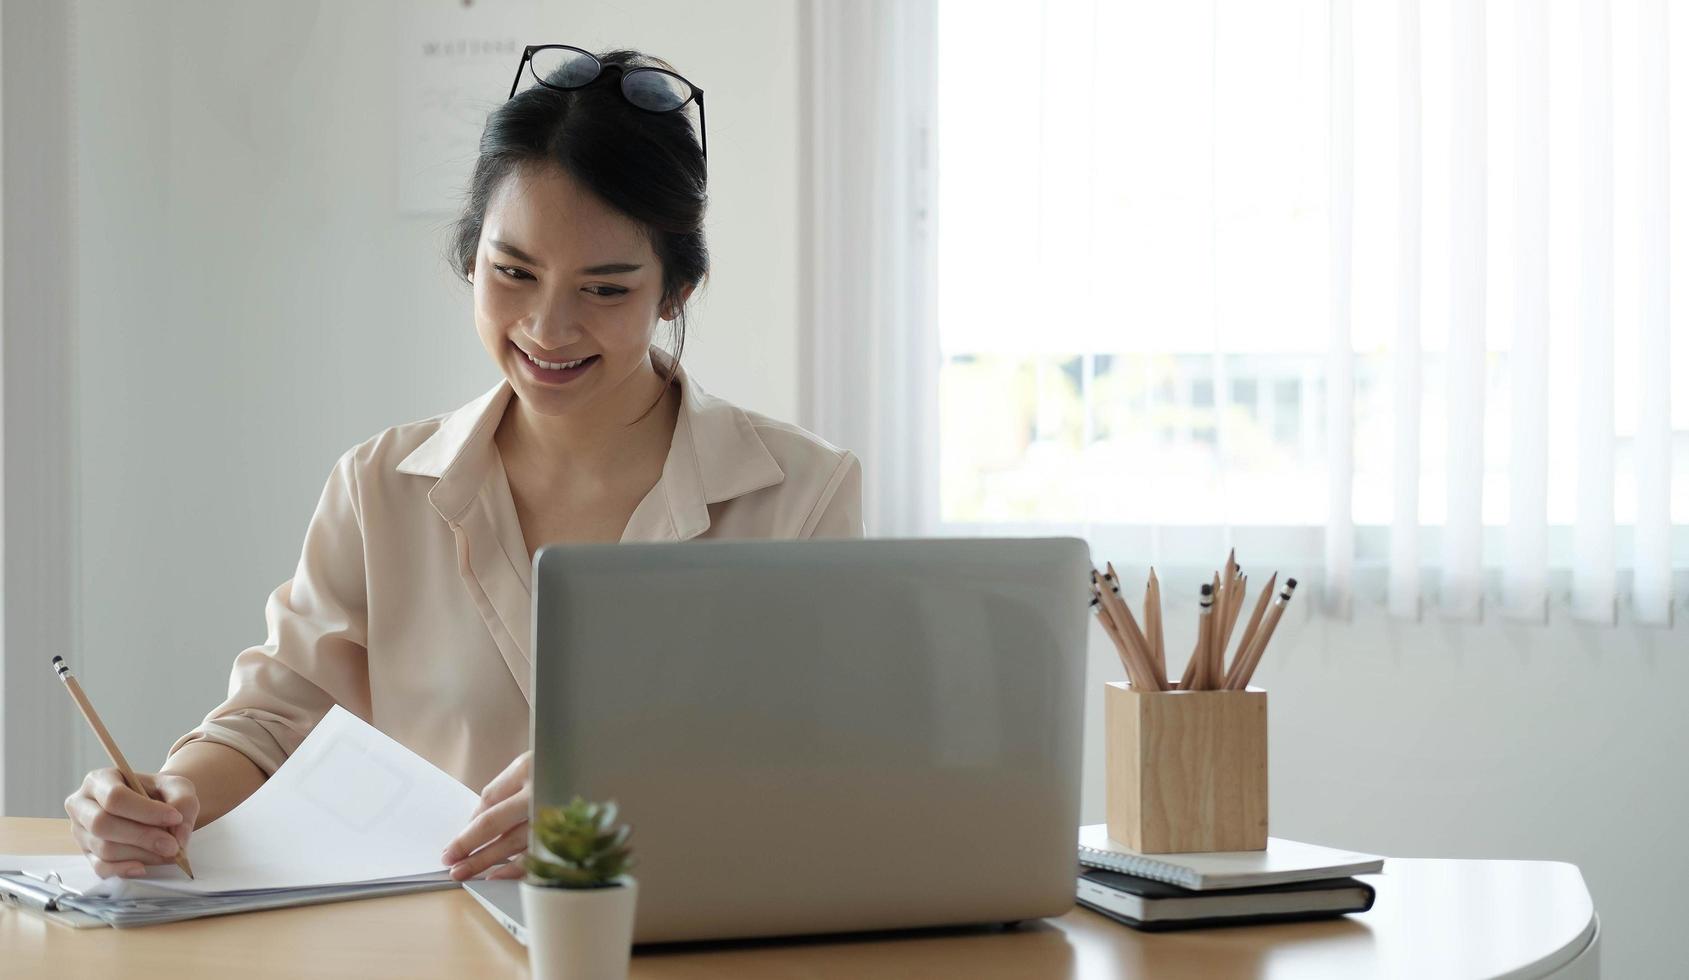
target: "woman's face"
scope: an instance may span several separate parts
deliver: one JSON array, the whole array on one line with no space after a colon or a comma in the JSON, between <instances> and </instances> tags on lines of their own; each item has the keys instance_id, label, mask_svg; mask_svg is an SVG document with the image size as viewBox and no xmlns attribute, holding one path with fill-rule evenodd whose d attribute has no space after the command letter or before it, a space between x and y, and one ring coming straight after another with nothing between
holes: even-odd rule
<instances>
[{"instance_id":1,"label":"woman's face","mask_svg":"<svg viewBox=\"0 0 1689 980\"><path fill-rule=\"evenodd\" d=\"M662 270L646 235L637 223L609 207L557 167L531 167L517 170L494 191L485 214L473 272L475 318L478 335L521 399L541 415L564 415L589 404L612 404L619 393L640 392L632 398L651 397L643 382L653 375L647 355L658 320Z\"/></svg>"}]
</instances>

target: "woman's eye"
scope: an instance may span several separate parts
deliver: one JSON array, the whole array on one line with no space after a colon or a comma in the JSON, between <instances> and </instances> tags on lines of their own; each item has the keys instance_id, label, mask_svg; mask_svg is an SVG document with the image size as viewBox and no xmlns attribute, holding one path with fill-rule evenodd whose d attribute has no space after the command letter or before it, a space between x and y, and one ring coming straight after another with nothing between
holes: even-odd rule
<instances>
[{"instance_id":1,"label":"woman's eye","mask_svg":"<svg viewBox=\"0 0 1689 980\"><path fill-rule=\"evenodd\" d=\"M622 295L629 291L625 288L610 286L588 286L586 290L594 295L605 297L613 297Z\"/></svg>"},{"instance_id":2,"label":"woman's eye","mask_svg":"<svg viewBox=\"0 0 1689 980\"><path fill-rule=\"evenodd\" d=\"M532 279L533 277L528 274L523 270L495 264L494 268L502 274L513 279Z\"/></svg>"}]
</instances>

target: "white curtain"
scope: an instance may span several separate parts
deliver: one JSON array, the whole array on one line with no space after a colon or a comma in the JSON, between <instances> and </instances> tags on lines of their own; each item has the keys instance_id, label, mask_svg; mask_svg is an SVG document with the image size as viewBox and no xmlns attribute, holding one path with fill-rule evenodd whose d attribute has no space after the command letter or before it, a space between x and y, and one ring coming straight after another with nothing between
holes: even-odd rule
<instances>
[{"instance_id":1,"label":"white curtain","mask_svg":"<svg viewBox=\"0 0 1689 980\"><path fill-rule=\"evenodd\" d=\"M1354 249L1386 244L1356 241L1349 227L1356 111L1396 118L1398 321L1395 346L1394 510L1390 533L1389 607L1411 616L1419 609L1421 316L1439 314L1421 305L1421 235L1427 206L1446 206L1447 324L1446 498L1438 600L1444 616L1472 620L1482 615L1485 565L1499 565L1503 611L1511 617L1542 620L1548 596L1550 443L1569 442L1575 492L1570 569L1571 612L1580 620L1613 623L1618 611L1616 452L1621 440L1632 457L1632 610L1636 621L1663 626L1671 616L1671 126L1670 31L1665 0L1515 0L1498 8L1484 0L1462 0L1442 8L1446 77L1432 79L1422 43L1425 11L1419 0L1396 0L1392 50L1383 31L1357 40L1349 0L1330 0L1332 248L1332 512L1325 572L1328 595L1343 597L1350 574L1344 480L1353 462L1342 379L1350 348L1347 300ZM1485 555L1486 440L1503 408L1509 450L1505 547L1500 555ZM1357 107L1356 48L1365 42L1364 58L1394 55L1397 98ZM1422 95L1434 86L1446 101L1446 157L1424 153ZM1493 338L1507 335L1510 406L1487 403ZM1625 317L1635 385L1616 391L1615 350L1620 316ZM1447 193L1434 205L1423 197L1422 174L1441 170ZM1494 325L1495 291L1510 288L1511 309ZM1554 383L1555 359L1571 364L1569 389ZM1498 203L1512 210L1510 227L1491 226ZM1636 66L1618 83L1614 63ZM1616 420L1620 409L1632 422L1622 434ZM1614 31L1616 7L1626 28Z\"/></svg>"},{"instance_id":2,"label":"white curtain","mask_svg":"<svg viewBox=\"0 0 1689 980\"><path fill-rule=\"evenodd\" d=\"M1171 5L1149 0L939 0L909 5L811 0L809 424L865 453L871 532L1126 529L1160 548L1194 524L1314 545L1292 557L1317 574L1326 611L1342 616L1361 598L1403 617L1546 619L1551 598L1585 621L1669 625L1689 514L1689 406L1670 394L1689 383L1689 359L1671 284L1689 281L1689 211L1674 193L1673 141L1689 139L1685 71L1671 71L1673 49L1689 49L1689 15L1660 0L1230 0Z\"/></svg>"},{"instance_id":3,"label":"white curtain","mask_svg":"<svg viewBox=\"0 0 1689 980\"><path fill-rule=\"evenodd\" d=\"M931 447L936 429L938 353L932 291L932 115L935 53L935 5L929 0L809 0L804 6L804 61L807 78L803 185L805 220L802 425L857 453L864 465L864 519L870 536L911 536L933 526L936 472Z\"/></svg>"}]
</instances>

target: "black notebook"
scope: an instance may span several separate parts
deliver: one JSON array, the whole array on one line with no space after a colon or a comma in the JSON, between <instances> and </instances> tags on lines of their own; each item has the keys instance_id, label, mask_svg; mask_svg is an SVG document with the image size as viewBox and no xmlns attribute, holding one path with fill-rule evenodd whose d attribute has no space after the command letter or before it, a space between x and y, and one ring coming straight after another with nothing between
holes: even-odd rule
<instances>
[{"instance_id":1,"label":"black notebook","mask_svg":"<svg viewBox=\"0 0 1689 980\"><path fill-rule=\"evenodd\" d=\"M1081 868L1077 884L1078 903L1132 927L1146 931L1325 918L1370 910L1376 894L1371 886L1351 877L1237 889L1197 891L1162 882L1097 868Z\"/></svg>"}]
</instances>

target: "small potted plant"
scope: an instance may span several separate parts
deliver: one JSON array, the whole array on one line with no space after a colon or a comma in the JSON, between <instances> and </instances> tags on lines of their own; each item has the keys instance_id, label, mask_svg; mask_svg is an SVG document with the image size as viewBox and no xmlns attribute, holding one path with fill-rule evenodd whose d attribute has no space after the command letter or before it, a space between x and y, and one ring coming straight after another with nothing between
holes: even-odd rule
<instances>
[{"instance_id":1,"label":"small potted plant","mask_svg":"<svg viewBox=\"0 0 1689 980\"><path fill-rule=\"evenodd\" d=\"M532 980L596 980L626 977L628 973L638 882L626 873L633 865L627 825L618 824L616 804L588 802L577 796L565 807L540 807L533 822L533 843L525 860L526 875L521 888Z\"/></svg>"}]
</instances>

